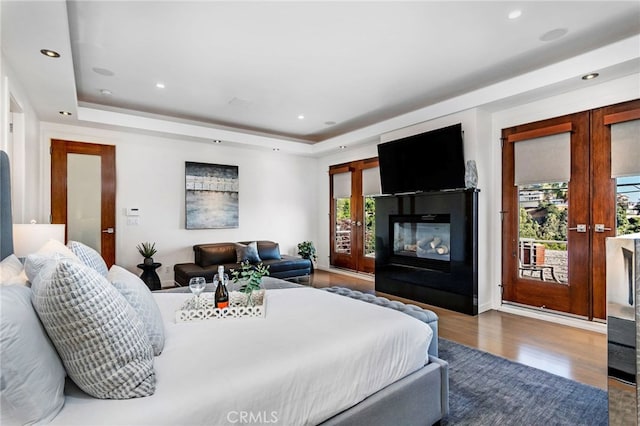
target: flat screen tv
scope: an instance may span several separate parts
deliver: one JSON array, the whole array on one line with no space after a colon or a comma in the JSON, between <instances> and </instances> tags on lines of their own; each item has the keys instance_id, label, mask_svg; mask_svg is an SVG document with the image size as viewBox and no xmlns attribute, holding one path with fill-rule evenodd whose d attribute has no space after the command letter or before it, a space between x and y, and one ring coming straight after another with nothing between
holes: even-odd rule
<instances>
[{"instance_id":1,"label":"flat screen tv","mask_svg":"<svg viewBox=\"0 0 640 426\"><path fill-rule=\"evenodd\" d=\"M455 189L464 188L465 165L463 148L462 127L460 123L451 126L384 143L378 145L378 154L382 193L387 194L392 194Z\"/></svg>"}]
</instances>

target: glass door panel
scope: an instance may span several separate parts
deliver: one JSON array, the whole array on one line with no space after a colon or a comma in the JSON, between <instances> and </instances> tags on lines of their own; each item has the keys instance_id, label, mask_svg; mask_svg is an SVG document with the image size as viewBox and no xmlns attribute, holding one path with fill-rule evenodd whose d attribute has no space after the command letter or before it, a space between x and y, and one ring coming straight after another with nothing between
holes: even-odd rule
<instances>
[{"instance_id":1,"label":"glass door panel","mask_svg":"<svg viewBox=\"0 0 640 426\"><path fill-rule=\"evenodd\" d=\"M640 175L636 176L616 178L616 186L617 190L616 197L616 235L626 235L640 232Z\"/></svg>"},{"instance_id":2,"label":"glass door panel","mask_svg":"<svg viewBox=\"0 0 640 426\"><path fill-rule=\"evenodd\" d=\"M568 251L567 230L568 208L568 182L563 182L548 183L518 186L519 207L518 272L520 278L560 283L565 284L569 283L568 274Z\"/></svg>"},{"instance_id":3,"label":"glass door panel","mask_svg":"<svg viewBox=\"0 0 640 426\"><path fill-rule=\"evenodd\" d=\"M363 197L364 212L364 216L362 221L364 225L364 233L363 256L368 258L375 259L375 201L373 197L369 196Z\"/></svg>"},{"instance_id":4,"label":"glass door panel","mask_svg":"<svg viewBox=\"0 0 640 426\"><path fill-rule=\"evenodd\" d=\"M101 173L101 157L94 155L77 154L69 153L67 159L67 239L81 242L101 253Z\"/></svg>"},{"instance_id":5,"label":"glass door panel","mask_svg":"<svg viewBox=\"0 0 640 426\"><path fill-rule=\"evenodd\" d=\"M335 198L335 207L334 218L335 216L334 231L335 238L334 245L334 249L335 253L344 254L351 254L351 250L352 240L351 235L352 231L351 210L351 202L350 198Z\"/></svg>"}]
</instances>

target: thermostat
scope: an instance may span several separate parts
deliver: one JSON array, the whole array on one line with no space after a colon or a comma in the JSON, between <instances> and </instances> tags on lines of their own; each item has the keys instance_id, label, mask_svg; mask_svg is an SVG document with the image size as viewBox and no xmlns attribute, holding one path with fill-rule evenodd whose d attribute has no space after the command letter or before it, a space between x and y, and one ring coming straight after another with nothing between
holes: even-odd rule
<instances>
[{"instance_id":1,"label":"thermostat","mask_svg":"<svg viewBox=\"0 0 640 426\"><path fill-rule=\"evenodd\" d=\"M139 216L140 214L139 208L126 208L126 216Z\"/></svg>"}]
</instances>

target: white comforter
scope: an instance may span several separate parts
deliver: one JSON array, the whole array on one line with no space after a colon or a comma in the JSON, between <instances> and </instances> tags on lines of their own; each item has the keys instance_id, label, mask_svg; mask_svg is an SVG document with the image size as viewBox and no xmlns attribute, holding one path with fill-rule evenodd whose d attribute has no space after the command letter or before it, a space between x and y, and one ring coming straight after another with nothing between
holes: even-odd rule
<instances>
[{"instance_id":1,"label":"white comforter","mask_svg":"<svg viewBox=\"0 0 640 426\"><path fill-rule=\"evenodd\" d=\"M157 377L157 387L154 396L128 400L102 400L91 398L76 389L67 395L64 407L52 424L113 425L204 425L255 424L308 425L321 422L357 403L378 390L423 366L427 358L427 350L433 331L425 324L400 312L326 292L308 288L268 290L266 318L209 320L189 323L175 323L175 311L190 294L172 293L154 294L166 322L166 340L163 353L154 360Z\"/></svg>"}]
</instances>

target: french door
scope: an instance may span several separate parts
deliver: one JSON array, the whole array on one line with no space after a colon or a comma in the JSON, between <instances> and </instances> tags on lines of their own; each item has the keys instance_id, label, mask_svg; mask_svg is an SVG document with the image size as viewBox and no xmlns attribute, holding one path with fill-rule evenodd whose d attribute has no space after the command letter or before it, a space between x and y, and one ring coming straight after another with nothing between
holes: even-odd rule
<instances>
[{"instance_id":1,"label":"french door","mask_svg":"<svg viewBox=\"0 0 640 426\"><path fill-rule=\"evenodd\" d=\"M330 222L331 226L330 239L330 265L361 272L373 273L375 269L375 204L373 196L380 194L378 163L377 157L333 166L330 167Z\"/></svg>"},{"instance_id":2,"label":"french door","mask_svg":"<svg viewBox=\"0 0 640 426\"><path fill-rule=\"evenodd\" d=\"M612 157L612 149L616 144L612 140L612 124L632 121L640 108L639 100L513 127L502 131L503 143L503 207L502 280L504 301L573 314L590 319L604 319L606 315L605 257L605 238L615 236L621 219L616 217L620 200L620 188L625 188L624 180L618 179L615 170L619 161ZM637 183L630 209L628 201L623 217L633 219L633 208L640 193L640 175L640 163L630 150L618 157L636 159L623 174L632 187ZM636 142L630 142L640 148L640 135Z\"/></svg>"},{"instance_id":3,"label":"french door","mask_svg":"<svg viewBox=\"0 0 640 426\"><path fill-rule=\"evenodd\" d=\"M101 254L108 267L115 263L115 146L58 140L51 140L51 187L52 223L66 224L66 239L81 242L93 248Z\"/></svg>"}]
</instances>

